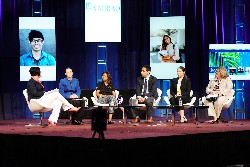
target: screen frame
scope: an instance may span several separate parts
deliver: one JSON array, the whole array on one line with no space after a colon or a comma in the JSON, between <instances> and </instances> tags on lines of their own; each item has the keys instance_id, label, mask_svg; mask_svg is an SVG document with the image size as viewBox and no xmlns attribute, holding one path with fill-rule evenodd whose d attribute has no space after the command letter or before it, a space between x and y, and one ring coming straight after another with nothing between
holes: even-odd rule
<instances>
[{"instance_id":1,"label":"screen frame","mask_svg":"<svg viewBox=\"0 0 250 167\"><path fill-rule=\"evenodd\" d=\"M209 44L209 49L208 53L209 57L208 56L209 62L208 66L209 70L209 79L213 79L215 76L216 69L220 66L222 66L226 68L229 74L229 77L233 80L250 80L250 59L242 56L250 54L250 44Z\"/></svg>"},{"instance_id":2,"label":"screen frame","mask_svg":"<svg viewBox=\"0 0 250 167\"><path fill-rule=\"evenodd\" d=\"M85 42L121 42L121 0L85 0Z\"/></svg>"},{"instance_id":3,"label":"screen frame","mask_svg":"<svg viewBox=\"0 0 250 167\"><path fill-rule=\"evenodd\" d=\"M176 72L177 68L181 66L185 67L185 58L186 60L185 51L185 16L171 16L167 17L150 17L150 48L150 58L151 74L159 79L172 79L178 76ZM158 57L158 52L162 42L162 37L166 34L170 35L171 40L174 44L174 45L178 47L179 51L179 57L183 57L183 61L172 63L165 63L160 61Z\"/></svg>"},{"instance_id":4,"label":"screen frame","mask_svg":"<svg viewBox=\"0 0 250 167\"><path fill-rule=\"evenodd\" d=\"M33 30L41 31L44 37L44 41L42 50L51 55L55 58L55 62L56 60L56 42L55 21L55 17L19 17L19 32L20 52L20 56L30 51L30 43L28 37L30 31ZM38 66L41 70L42 74L41 81L56 81L56 64L52 66ZM20 64L20 81L27 81L29 80L31 76L30 75L29 70L31 66L21 66Z\"/></svg>"}]
</instances>

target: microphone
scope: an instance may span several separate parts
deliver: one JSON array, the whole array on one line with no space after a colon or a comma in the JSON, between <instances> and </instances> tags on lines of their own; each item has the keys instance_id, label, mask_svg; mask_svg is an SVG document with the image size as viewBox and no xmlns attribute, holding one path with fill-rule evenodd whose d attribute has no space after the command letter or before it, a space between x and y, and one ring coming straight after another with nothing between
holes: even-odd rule
<instances>
[{"instance_id":1,"label":"microphone","mask_svg":"<svg viewBox=\"0 0 250 167\"><path fill-rule=\"evenodd\" d=\"M117 98L118 107L119 106L122 104L123 100L122 94L121 96L120 94Z\"/></svg>"}]
</instances>

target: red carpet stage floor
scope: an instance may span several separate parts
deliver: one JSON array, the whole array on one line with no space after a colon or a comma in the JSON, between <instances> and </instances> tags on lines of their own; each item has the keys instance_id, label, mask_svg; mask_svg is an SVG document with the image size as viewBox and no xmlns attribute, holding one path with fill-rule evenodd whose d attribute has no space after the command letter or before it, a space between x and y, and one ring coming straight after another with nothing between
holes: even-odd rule
<instances>
[{"instance_id":1,"label":"red carpet stage floor","mask_svg":"<svg viewBox=\"0 0 250 167\"><path fill-rule=\"evenodd\" d=\"M72 165L83 166L133 166L137 165L150 166L165 164L164 166L227 166L235 164L250 164L250 120L236 120L232 123L225 123L211 124L206 122L197 124L192 122L186 123L176 123L173 127L171 122L167 122L162 118L155 117L153 124L148 124L143 122L139 124L128 123L124 124L119 120L115 120L115 124L108 124L104 134L105 140L100 140L98 132L93 138L93 133L90 119L84 119L83 125L72 125L64 124L67 120L60 120L56 127L35 127L27 125L38 123L40 119L10 120L0 120L0 150L1 155L0 166L47 166L63 166L68 163ZM43 122L47 123L46 118Z\"/></svg>"},{"instance_id":2,"label":"red carpet stage floor","mask_svg":"<svg viewBox=\"0 0 250 167\"><path fill-rule=\"evenodd\" d=\"M128 120L128 124L123 124L121 120L114 120L115 124L107 124L107 129L104 133L105 139L112 139L121 140L125 139L146 138L152 137L171 136L181 135L198 134L204 133L227 132L234 132L246 131L250 130L250 121L242 120L236 120L232 123L225 123L211 124L206 122L202 123L196 124L190 121L189 123L178 123L177 121L173 127L171 122L167 122L162 118L154 118L154 123L150 124L143 122L139 124L132 124L132 120ZM91 129L91 119L84 119L82 125L68 125L65 123L69 120L61 120L59 119L57 127L46 126L48 127L43 127L29 126L29 124L35 124L39 123L39 119L24 119L20 120L0 120L0 134L9 134L28 135L51 136L73 137L88 138L92 138L93 131ZM43 123L47 123L47 119L44 119Z\"/></svg>"}]
</instances>

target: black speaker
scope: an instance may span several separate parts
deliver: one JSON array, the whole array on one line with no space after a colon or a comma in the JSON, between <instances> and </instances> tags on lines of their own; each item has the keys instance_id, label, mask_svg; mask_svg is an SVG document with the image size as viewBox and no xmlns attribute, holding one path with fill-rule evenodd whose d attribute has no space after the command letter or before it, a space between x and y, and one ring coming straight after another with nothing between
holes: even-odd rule
<instances>
[{"instance_id":1,"label":"black speaker","mask_svg":"<svg viewBox=\"0 0 250 167\"><path fill-rule=\"evenodd\" d=\"M102 107L98 107L97 109L93 109L92 111L91 120L91 130L94 131L100 132L102 131L106 131L107 129L107 110L103 110Z\"/></svg>"}]
</instances>

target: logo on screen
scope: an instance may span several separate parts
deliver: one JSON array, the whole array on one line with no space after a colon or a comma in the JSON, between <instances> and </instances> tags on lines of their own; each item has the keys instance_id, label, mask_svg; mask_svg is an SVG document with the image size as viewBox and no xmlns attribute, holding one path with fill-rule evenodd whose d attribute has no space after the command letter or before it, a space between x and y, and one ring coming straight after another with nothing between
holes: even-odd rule
<instances>
[{"instance_id":1,"label":"logo on screen","mask_svg":"<svg viewBox=\"0 0 250 167\"><path fill-rule=\"evenodd\" d=\"M209 73L216 73L216 71L218 67L209 67Z\"/></svg>"}]
</instances>

